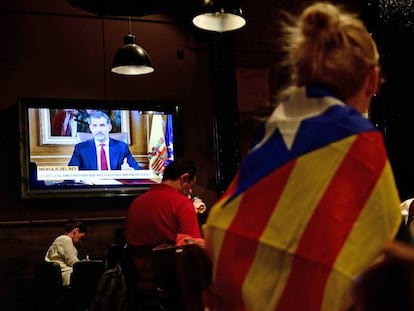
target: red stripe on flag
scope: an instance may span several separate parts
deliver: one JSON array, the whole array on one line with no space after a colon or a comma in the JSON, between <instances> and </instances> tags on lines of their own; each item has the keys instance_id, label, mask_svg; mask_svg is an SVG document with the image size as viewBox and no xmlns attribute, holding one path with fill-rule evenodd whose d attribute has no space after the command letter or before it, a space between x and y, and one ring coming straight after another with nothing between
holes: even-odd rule
<instances>
[{"instance_id":1,"label":"red stripe on flag","mask_svg":"<svg viewBox=\"0 0 414 311\"><path fill-rule=\"evenodd\" d=\"M227 189L224 193L223 195L224 197L228 197L233 193L235 192L238 186L239 180L240 172L238 171Z\"/></svg>"},{"instance_id":2,"label":"red stripe on flag","mask_svg":"<svg viewBox=\"0 0 414 311\"><path fill-rule=\"evenodd\" d=\"M387 158L383 147L374 145L373 137L377 143L382 142L381 138L375 136L380 133L368 132L359 135L351 147L347 155L332 180L308 223L299 243L293 261L290 275L276 310L320 310L325 286L333 265L347 239L355 221L364 207L380 176L386 163ZM370 159L368 164L366 159Z\"/></svg>"},{"instance_id":3,"label":"red stripe on flag","mask_svg":"<svg viewBox=\"0 0 414 311\"><path fill-rule=\"evenodd\" d=\"M237 171L236 174L231 182L223 194L219 199L219 202L222 202L228 199L231 195L235 193L237 189L239 181L240 171ZM218 204L218 202L215 203Z\"/></svg>"},{"instance_id":4,"label":"red stripe on flag","mask_svg":"<svg viewBox=\"0 0 414 311\"><path fill-rule=\"evenodd\" d=\"M164 164L165 161L161 159L157 156L155 159L153 164L152 165L152 169L156 171L160 171L163 168Z\"/></svg>"},{"instance_id":5,"label":"red stripe on flag","mask_svg":"<svg viewBox=\"0 0 414 311\"><path fill-rule=\"evenodd\" d=\"M258 240L266 226L291 172L296 162L292 161L284 166L250 188L244 194L236 215L225 234L217 264L216 276L220 294L227 299L232 308L244 305L241 291L242 285L253 261L258 244ZM241 242L240 238L241 234L243 238ZM229 265L233 268L228 269Z\"/></svg>"}]
</instances>

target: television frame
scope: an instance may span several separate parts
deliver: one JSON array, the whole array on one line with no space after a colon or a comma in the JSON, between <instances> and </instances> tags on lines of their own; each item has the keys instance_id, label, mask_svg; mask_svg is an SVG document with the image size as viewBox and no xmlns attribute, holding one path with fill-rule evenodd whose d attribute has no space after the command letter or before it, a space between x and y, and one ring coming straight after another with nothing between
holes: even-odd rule
<instances>
[{"instance_id":1,"label":"television frame","mask_svg":"<svg viewBox=\"0 0 414 311\"><path fill-rule=\"evenodd\" d=\"M151 139L149 135L151 123L148 118L153 115L172 115L172 131L174 158L182 156L181 115L181 107L177 102L167 101L112 100L78 99L46 98L22 97L18 98L19 118L21 195L21 199L40 198L58 198L99 197L136 196L148 190L155 182L151 179L141 179L136 184L127 180L121 184L102 184L88 185L80 183L70 183L64 182L46 185L37 180L37 168L34 172L33 166L45 165L43 163L34 161L34 156L31 149L36 149L38 161L51 161L58 166L67 165L58 162L67 162L71 155L75 144L79 142L79 138L52 135L51 131L50 116L55 110L68 109L93 109L119 112L120 120L118 131L126 135L126 140L134 157L144 168L143 173L148 172L149 159L148 144ZM144 133L137 134L134 123L137 118L142 118ZM140 111L143 116L138 116ZM116 135L112 130L111 135Z\"/></svg>"}]
</instances>

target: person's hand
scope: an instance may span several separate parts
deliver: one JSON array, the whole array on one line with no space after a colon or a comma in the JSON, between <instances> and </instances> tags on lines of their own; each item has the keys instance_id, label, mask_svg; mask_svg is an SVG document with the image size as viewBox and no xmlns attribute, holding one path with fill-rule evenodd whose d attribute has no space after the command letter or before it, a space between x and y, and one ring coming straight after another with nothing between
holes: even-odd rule
<instances>
[{"instance_id":1,"label":"person's hand","mask_svg":"<svg viewBox=\"0 0 414 311\"><path fill-rule=\"evenodd\" d=\"M199 197L195 197L191 199L193 200L192 201L196 211L196 213L201 214L205 212L206 210L206 206L204 202Z\"/></svg>"},{"instance_id":2,"label":"person's hand","mask_svg":"<svg viewBox=\"0 0 414 311\"><path fill-rule=\"evenodd\" d=\"M127 163L127 158L124 158L123 162L121 166L121 170L133 170L133 168L129 166L128 161Z\"/></svg>"},{"instance_id":3,"label":"person's hand","mask_svg":"<svg viewBox=\"0 0 414 311\"><path fill-rule=\"evenodd\" d=\"M201 247L204 248L205 246L205 240L202 238L196 238L191 236L187 234L184 234L178 233L176 239L176 246L180 246L190 244L196 244Z\"/></svg>"}]
</instances>

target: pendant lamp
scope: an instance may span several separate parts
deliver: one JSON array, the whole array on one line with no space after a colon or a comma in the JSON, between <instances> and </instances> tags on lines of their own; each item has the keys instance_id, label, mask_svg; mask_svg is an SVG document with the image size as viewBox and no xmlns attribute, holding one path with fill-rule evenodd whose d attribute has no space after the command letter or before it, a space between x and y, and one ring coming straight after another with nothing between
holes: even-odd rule
<instances>
[{"instance_id":1,"label":"pendant lamp","mask_svg":"<svg viewBox=\"0 0 414 311\"><path fill-rule=\"evenodd\" d=\"M150 73L154 71L151 59L149 55L143 48L136 44L135 36L131 33L131 18L129 18L129 31L128 35L124 37L124 45L116 53L113 59L111 72L122 75L141 75Z\"/></svg>"},{"instance_id":2,"label":"pendant lamp","mask_svg":"<svg viewBox=\"0 0 414 311\"><path fill-rule=\"evenodd\" d=\"M195 26L206 31L219 32L219 33L237 30L243 27L247 23L243 16L242 10L239 5L237 0L203 0L202 10L199 14L194 17L192 21Z\"/></svg>"}]
</instances>

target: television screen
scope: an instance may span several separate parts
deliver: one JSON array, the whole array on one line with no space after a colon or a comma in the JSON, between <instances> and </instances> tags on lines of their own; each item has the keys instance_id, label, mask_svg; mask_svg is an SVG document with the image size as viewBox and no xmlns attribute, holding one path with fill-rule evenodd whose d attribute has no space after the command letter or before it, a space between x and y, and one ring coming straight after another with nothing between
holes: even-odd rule
<instances>
[{"instance_id":1,"label":"television screen","mask_svg":"<svg viewBox=\"0 0 414 311\"><path fill-rule=\"evenodd\" d=\"M164 167L179 153L178 142L179 135L178 128L180 105L173 103L120 101L20 98L19 102L20 118L19 122L21 137L20 142L22 189L22 198L51 197L136 195L147 190L151 185L161 182Z\"/></svg>"}]
</instances>

